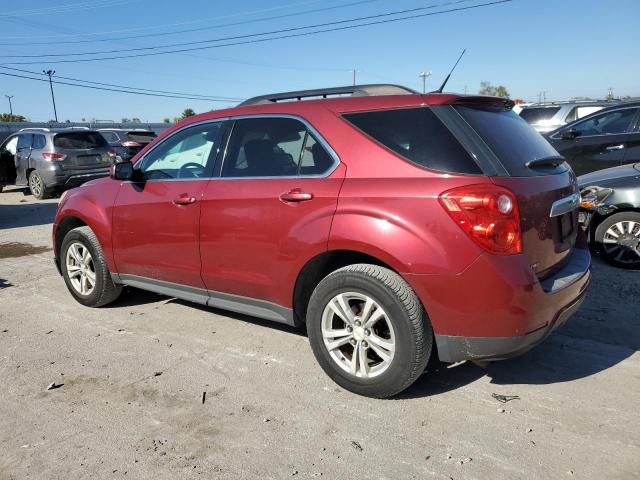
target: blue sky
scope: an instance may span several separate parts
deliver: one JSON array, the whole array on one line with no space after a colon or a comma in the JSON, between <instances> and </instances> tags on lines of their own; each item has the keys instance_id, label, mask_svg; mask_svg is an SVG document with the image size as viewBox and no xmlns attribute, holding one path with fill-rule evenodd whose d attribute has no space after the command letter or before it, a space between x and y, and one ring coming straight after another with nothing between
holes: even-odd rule
<instances>
[{"instance_id":1,"label":"blue sky","mask_svg":"<svg viewBox=\"0 0 640 480\"><path fill-rule=\"evenodd\" d=\"M55 68L57 75L142 88L241 98L271 92L351 84L351 69L358 68L358 83L399 83L421 90L420 71L433 71L427 86L433 88L440 83L463 48L468 50L446 90L477 92L481 80L506 85L513 98L536 99L540 91L546 91L547 99L562 99L574 96L604 97L611 85L615 95L640 96L640 55L636 54L640 40L640 0L516 0L502 4L391 23L317 35L184 53L82 63L57 63L41 58L5 57L9 55L67 54L77 52L125 49L236 36L447 3L452 0L374 0L343 8L291 16L304 11L348 4L356 0L234 0L96 0L24 1L5 0L0 18L0 65L40 72L45 68ZM149 97L55 85L59 120L140 118L152 122L175 116L188 106L199 112L230 105L230 103ZM14 112L42 122L53 117L48 84L0 75L0 112L9 111L4 94L13 95ZM62 44L58 42L103 39L149 34L158 36L93 43ZM466 0L456 5L442 6L431 11L484 3L491 0ZM207 27L197 32L168 36L169 31ZM220 28L221 23L254 22ZM39 63L29 65L8 64L27 60ZM252 21L275 16L270 20Z\"/></svg>"}]
</instances>

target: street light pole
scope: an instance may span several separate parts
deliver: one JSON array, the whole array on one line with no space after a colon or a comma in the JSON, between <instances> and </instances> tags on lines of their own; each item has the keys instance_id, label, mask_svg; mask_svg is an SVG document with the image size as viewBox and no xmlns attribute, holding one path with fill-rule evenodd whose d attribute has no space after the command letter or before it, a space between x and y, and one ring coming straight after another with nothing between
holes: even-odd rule
<instances>
[{"instance_id":1,"label":"street light pole","mask_svg":"<svg viewBox=\"0 0 640 480\"><path fill-rule=\"evenodd\" d=\"M423 93L426 93L426 81L427 77L431 76L433 72L429 71L427 72L421 72L418 76L422 78L423 88Z\"/></svg>"},{"instance_id":2,"label":"street light pole","mask_svg":"<svg viewBox=\"0 0 640 480\"><path fill-rule=\"evenodd\" d=\"M8 99L10 108L10 113L11 117L13 117L12 106L12 104L11 99L15 96L11 95L6 95L5 93L5 97Z\"/></svg>"},{"instance_id":3,"label":"street light pole","mask_svg":"<svg viewBox=\"0 0 640 480\"><path fill-rule=\"evenodd\" d=\"M58 120L56 107L54 94L52 85L52 81L51 77L56 73L54 70L48 69L50 70L43 70L43 73L49 77L50 88L51 92L53 106L54 112L55 122L58 123Z\"/></svg>"}]
</instances>

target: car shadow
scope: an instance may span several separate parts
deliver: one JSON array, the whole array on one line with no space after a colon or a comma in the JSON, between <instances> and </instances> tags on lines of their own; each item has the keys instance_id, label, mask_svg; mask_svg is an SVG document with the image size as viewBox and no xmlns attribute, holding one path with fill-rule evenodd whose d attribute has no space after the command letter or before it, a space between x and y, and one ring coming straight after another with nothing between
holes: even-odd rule
<instances>
[{"instance_id":1,"label":"car shadow","mask_svg":"<svg viewBox=\"0 0 640 480\"><path fill-rule=\"evenodd\" d=\"M57 207L57 203L19 203L21 204L0 205L0 230L5 229L51 224L54 219Z\"/></svg>"}]
</instances>

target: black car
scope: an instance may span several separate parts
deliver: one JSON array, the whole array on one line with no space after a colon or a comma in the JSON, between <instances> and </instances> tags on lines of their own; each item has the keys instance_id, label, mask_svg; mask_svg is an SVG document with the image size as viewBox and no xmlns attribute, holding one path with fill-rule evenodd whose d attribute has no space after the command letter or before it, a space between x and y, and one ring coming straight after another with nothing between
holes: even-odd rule
<instances>
[{"instance_id":1,"label":"black car","mask_svg":"<svg viewBox=\"0 0 640 480\"><path fill-rule=\"evenodd\" d=\"M581 198L579 219L582 226L588 233L589 240L596 250L609 262L619 267L640 269L640 163L630 165L620 166L577 177L581 192Z\"/></svg>"},{"instance_id":2,"label":"black car","mask_svg":"<svg viewBox=\"0 0 640 480\"><path fill-rule=\"evenodd\" d=\"M599 111L551 132L546 135L547 139L566 160L578 176L595 171L622 165L635 163L640 161L640 102L618 104Z\"/></svg>"},{"instance_id":3,"label":"black car","mask_svg":"<svg viewBox=\"0 0 640 480\"><path fill-rule=\"evenodd\" d=\"M99 131L120 158L124 161L130 160L143 148L154 139L157 135L152 131L140 129L97 129Z\"/></svg>"}]
</instances>

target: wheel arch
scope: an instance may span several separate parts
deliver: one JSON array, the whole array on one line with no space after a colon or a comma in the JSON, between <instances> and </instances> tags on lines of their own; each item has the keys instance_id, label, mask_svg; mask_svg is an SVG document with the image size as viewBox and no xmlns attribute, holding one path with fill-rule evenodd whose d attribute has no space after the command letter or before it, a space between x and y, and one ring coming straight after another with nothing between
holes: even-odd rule
<instances>
[{"instance_id":1,"label":"wheel arch","mask_svg":"<svg viewBox=\"0 0 640 480\"><path fill-rule=\"evenodd\" d=\"M60 268L60 250L62 246L62 243L66 235L73 229L84 226L88 226L86 222L79 217L70 215L65 217L58 223L55 231L54 246L54 255L58 268Z\"/></svg>"}]
</instances>

